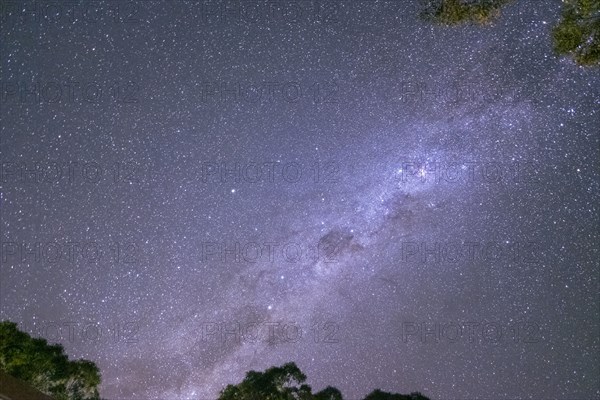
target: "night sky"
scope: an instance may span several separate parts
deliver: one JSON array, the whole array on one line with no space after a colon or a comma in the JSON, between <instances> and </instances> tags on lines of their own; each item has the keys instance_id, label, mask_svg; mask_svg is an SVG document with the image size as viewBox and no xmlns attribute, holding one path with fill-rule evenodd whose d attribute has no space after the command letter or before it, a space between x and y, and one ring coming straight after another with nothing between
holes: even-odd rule
<instances>
[{"instance_id":1,"label":"night sky","mask_svg":"<svg viewBox=\"0 0 600 400\"><path fill-rule=\"evenodd\" d=\"M440 27L419 19L420 1L285 1L3 2L1 40L1 318L17 322L22 330L63 344L69 357L93 360L102 371L101 395L108 399L214 399L226 384L240 382L246 372L295 361L315 390L334 385L349 399L359 399L375 388L403 393L419 391L433 399L600 399L600 324L598 226L600 151L600 73L553 55L550 31L560 18L561 1L522 1L509 5L493 26Z\"/></svg>"}]
</instances>

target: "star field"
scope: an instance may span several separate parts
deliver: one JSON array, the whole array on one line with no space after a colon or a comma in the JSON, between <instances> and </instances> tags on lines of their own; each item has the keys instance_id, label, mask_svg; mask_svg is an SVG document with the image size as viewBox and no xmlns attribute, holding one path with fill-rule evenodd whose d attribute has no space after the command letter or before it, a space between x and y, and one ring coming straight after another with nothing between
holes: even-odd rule
<instances>
[{"instance_id":1,"label":"star field","mask_svg":"<svg viewBox=\"0 0 600 400\"><path fill-rule=\"evenodd\" d=\"M179 1L9 2L3 8L0 49L1 82L0 320L9 319L31 334L62 343L70 357L93 360L102 371L101 397L108 399L214 399L225 385L242 381L245 372L296 361L315 390L334 385L349 399L360 399L375 388L402 393L419 391L433 399L600 399L600 334L598 229L600 90L598 70L579 67L552 54L551 29L559 18L560 0L511 3L492 26L439 27L419 19L420 2L380 1Z\"/></svg>"}]
</instances>

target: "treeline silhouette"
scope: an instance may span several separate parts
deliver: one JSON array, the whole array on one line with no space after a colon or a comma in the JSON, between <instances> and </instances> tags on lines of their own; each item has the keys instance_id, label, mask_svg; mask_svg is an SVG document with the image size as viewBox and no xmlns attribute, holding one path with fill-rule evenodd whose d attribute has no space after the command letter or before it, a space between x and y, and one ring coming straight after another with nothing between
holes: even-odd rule
<instances>
[{"instance_id":1,"label":"treeline silhouette","mask_svg":"<svg viewBox=\"0 0 600 400\"><path fill-rule=\"evenodd\" d=\"M70 362L65 352L61 344L49 345L46 339L40 338L33 338L27 333L19 330L16 323L7 320L0 322L0 370L11 376L27 383L39 391L57 400L100 400L98 389L101 381L100 371L94 362L83 359Z\"/></svg>"},{"instance_id":2,"label":"treeline silhouette","mask_svg":"<svg viewBox=\"0 0 600 400\"><path fill-rule=\"evenodd\" d=\"M313 395L311 386L305 384L306 376L292 361L280 367L272 367L263 372L249 371L242 382L236 385L229 385L221 391L218 400L343 400L342 394L337 388L329 386ZM364 400L430 400L417 391L407 395L384 392L378 389L365 396Z\"/></svg>"},{"instance_id":3,"label":"treeline silhouette","mask_svg":"<svg viewBox=\"0 0 600 400\"><path fill-rule=\"evenodd\" d=\"M0 370L28 384L32 387L56 400L101 400L99 393L99 386L101 382L101 375L99 369L94 362L84 359L70 361L60 344L48 344L47 339L31 337L28 333L19 330L16 323L7 320L0 322ZM249 371L242 382L236 385L229 384L220 392L218 400L343 400L342 394L337 388L329 386L314 394L311 387L305 383L306 376L292 361L280 367L272 367L263 372ZM430 400L419 392L406 395L385 392L378 389L367 395L363 400ZM0 387L0 398L3 393Z\"/></svg>"}]
</instances>

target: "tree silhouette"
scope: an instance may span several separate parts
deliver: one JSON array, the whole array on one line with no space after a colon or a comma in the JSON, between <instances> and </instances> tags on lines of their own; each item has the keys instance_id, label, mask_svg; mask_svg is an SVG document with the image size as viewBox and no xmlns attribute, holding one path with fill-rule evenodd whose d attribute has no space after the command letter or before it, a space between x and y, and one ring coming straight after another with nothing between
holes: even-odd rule
<instances>
[{"instance_id":1,"label":"tree silhouette","mask_svg":"<svg viewBox=\"0 0 600 400\"><path fill-rule=\"evenodd\" d=\"M316 400L343 400L343 398L342 394L338 389L334 387L329 386L324 389L318 393L314 394L313 399Z\"/></svg>"},{"instance_id":2,"label":"tree silhouette","mask_svg":"<svg viewBox=\"0 0 600 400\"><path fill-rule=\"evenodd\" d=\"M239 399L256 400L262 399L267 400L288 400L310 398L311 388L303 383L307 378L294 363L287 363L280 367L272 367L263 372L251 371L247 372L244 381L238 385L228 385L221 393L219 400L235 400Z\"/></svg>"},{"instance_id":3,"label":"tree silhouette","mask_svg":"<svg viewBox=\"0 0 600 400\"><path fill-rule=\"evenodd\" d=\"M28 383L39 391L52 397L57 400L99 400L98 387L101 381L101 377L98 367L91 361L83 360L69 361L61 345L49 345L45 339L39 338L33 338L28 334L19 330L16 323L3 320L0 324L0 369L12 376Z\"/></svg>"},{"instance_id":4,"label":"tree silhouette","mask_svg":"<svg viewBox=\"0 0 600 400\"><path fill-rule=\"evenodd\" d=\"M437 23L445 25L456 25L471 22L483 25L490 23L500 15L501 8L514 0L430 0L423 11L421 15L424 19Z\"/></svg>"},{"instance_id":5,"label":"tree silhouette","mask_svg":"<svg viewBox=\"0 0 600 400\"><path fill-rule=\"evenodd\" d=\"M555 53L560 56L570 56L578 64L584 66L600 66L600 0L563 0L564 4L560 23L552 29L552 38ZM489 24L500 16L502 8L515 0L428 0L421 14L422 19L441 25L458 25L470 22L482 25ZM533 7L536 2L529 2Z\"/></svg>"},{"instance_id":6,"label":"tree silhouette","mask_svg":"<svg viewBox=\"0 0 600 400\"><path fill-rule=\"evenodd\" d=\"M564 6L560 23L554 28L552 32L554 43L554 49L558 54L571 56L579 65L600 65L600 0L563 0Z\"/></svg>"},{"instance_id":7,"label":"tree silhouette","mask_svg":"<svg viewBox=\"0 0 600 400\"><path fill-rule=\"evenodd\" d=\"M411 393L410 395L392 394L394 393L385 392L378 389L370 393L364 400L430 400L418 392Z\"/></svg>"},{"instance_id":8,"label":"tree silhouette","mask_svg":"<svg viewBox=\"0 0 600 400\"><path fill-rule=\"evenodd\" d=\"M218 400L343 400L342 394L337 388L329 386L313 395L310 385L304 384L306 377L294 363L290 362L280 367L271 367L264 372L248 371L243 381L237 385L229 385L221 391ZM430 400L419 393L413 393L409 395L394 394L375 390L364 399L367 400Z\"/></svg>"}]
</instances>

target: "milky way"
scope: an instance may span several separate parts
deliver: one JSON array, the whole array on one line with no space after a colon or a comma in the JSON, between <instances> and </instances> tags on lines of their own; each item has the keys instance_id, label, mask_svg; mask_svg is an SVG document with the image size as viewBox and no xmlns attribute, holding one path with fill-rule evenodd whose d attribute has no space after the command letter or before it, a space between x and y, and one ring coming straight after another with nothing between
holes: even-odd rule
<instances>
[{"instance_id":1,"label":"milky way","mask_svg":"<svg viewBox=\"0 0 600 400\"><path fill-rule=\"evenodd\" d=\"M63 344L68 355L96 361L103 375L101 395L108 399L211 399L227 384L239 382L247 371L295 361L314 389L335 385L351 400L377 389L405 393L420 391L433 399L595 398L599 396L598 202L600 75L552 54L551 29L559 19L561 1L511 3L492 26L437 27L420 19L418 1L266 2L159 1L74 3L15 1L4 7L1 35L2 123L0 134L2 165L1 230L2 246L0 319L10 319L30 333Z\"/></svg>"}]
</instances>

